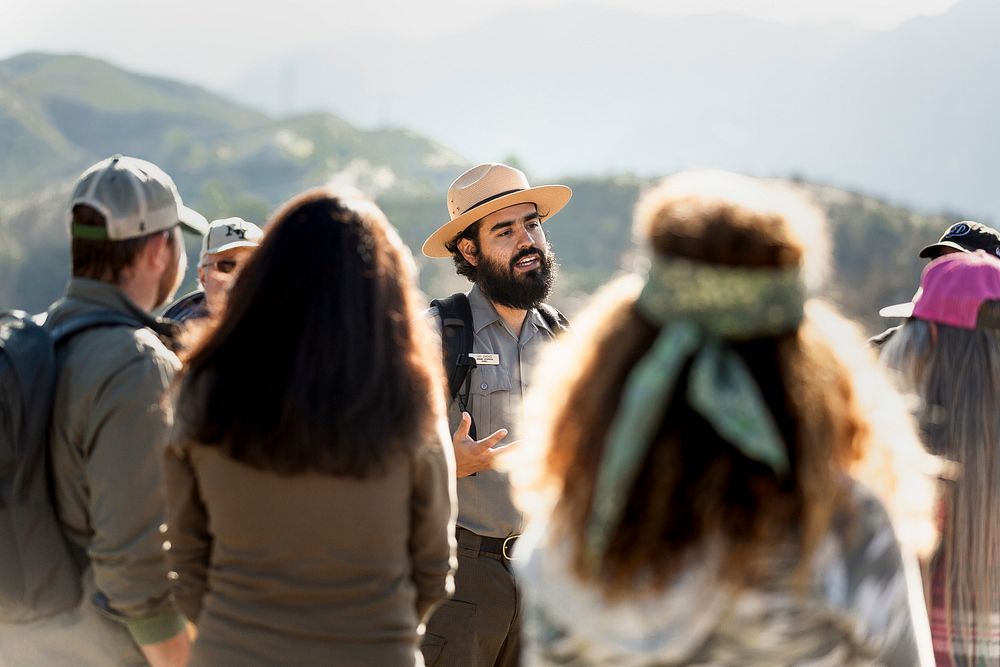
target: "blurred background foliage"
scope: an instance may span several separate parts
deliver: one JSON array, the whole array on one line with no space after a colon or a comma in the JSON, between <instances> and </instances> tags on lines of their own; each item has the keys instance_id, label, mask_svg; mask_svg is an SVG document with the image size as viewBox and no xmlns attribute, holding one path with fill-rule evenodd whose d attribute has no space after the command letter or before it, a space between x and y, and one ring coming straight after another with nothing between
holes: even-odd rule
<instances>
[{"instance_id":1,"label":"blurred background foliage","mask_svg":"<svg viewBox=\"0 0 1000 667\"><path fill-rule=\"evenodd\" d=\"M43 309L60 295L68 276L67 204L73 180L88 165L113 153L136 155L157 163L173 176L185 201L210 219L237 215L262 224L282 201L305 188L331 183L348 183L375 197L418 260L422 290L435 296L466 289L469 283L455 275L451 261L423 259L418 250L425 236L448 218L443 197L449 182L470 163L444 146L403 128L359 129L330 113L273 118L202 89L170 80L134 74L97 59L28 53L0 62L0 308ZM790 179L808 190L828 215L833 249L832 276L824 294L873 333L883 326L876 313L881 306L911 298L924 262L916 257L920 248L936 239L960 214L923 215L865 195L803 182L796 176ZM528 173L533 182L566 182L575 193L567 208L545 228L562 267L553 303L571 315L603 282L632 266L635 250L631 230L632 207L650 180L628 175L577 178ZM198 253L198 239L187 241L192 264ZM194 270L188 273L184 290L194 288ZM521 164L516 154L500 158L509 163Z\"/></svg>"}]
</instances>

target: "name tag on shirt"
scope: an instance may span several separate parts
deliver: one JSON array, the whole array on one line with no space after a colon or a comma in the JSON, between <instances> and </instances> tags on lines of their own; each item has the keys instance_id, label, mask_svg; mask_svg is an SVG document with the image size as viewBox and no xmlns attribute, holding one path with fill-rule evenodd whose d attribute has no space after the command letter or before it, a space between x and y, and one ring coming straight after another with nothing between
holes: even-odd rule
<instances>
[{"instance_id":1,"label":"name tag on shirt","mask_svg":"<svg viewBox=\"0 0 1000 667\"><path fill-rule=\"evenodd\" d=\"M476 361L477 365L499 366L499 361L499 354L484 354L470 353L469 356Z\"/></svg>"}]
</instances>

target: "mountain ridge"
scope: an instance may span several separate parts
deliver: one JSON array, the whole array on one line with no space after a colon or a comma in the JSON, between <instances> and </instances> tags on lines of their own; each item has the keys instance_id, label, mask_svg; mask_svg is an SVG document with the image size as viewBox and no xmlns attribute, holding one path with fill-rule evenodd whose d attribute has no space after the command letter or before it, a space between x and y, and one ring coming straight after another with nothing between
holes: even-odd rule
<instances>
[{"instance_id":1,"label":"mountain ridge","mask_svg":"<svg viewBox=\"0 0 1000 667\"><path fill-rule=\"evenodd\" d=\"M371 190L373 174L391 172L393 185L410 190L439 189L453 166L467 163L461 156L411 131L395 129L360 129L330 112L275 118L203 88L170 79L135 73L101 60L78 55L46 54L34 52L0 61L0 196L7 201L29 198L32 191L53 181L72 178L88 164L114 153L141 155L180 175L178 184L188 190L214 178L241 190L267 190L274 179L303 186L321 184L344 174ZM325 146L323 158L316 158L315 145ZM270 205L282 193L264 199ZM368 167L359 166L358 159L367 161Z\"/></svg>"},{"instance_id":2,"label":"mountain ridge","mask_svg":"<svg viewBox=\"0 0 1000 667\"><path fill-rule=\"evenodd\" d=\"M468 288L448 260L432 261L419 257L419 246L428 233L447 220L443 191L469 163L456 152L405 127L360 129L337 115L319 113L277 118L243 109L232 124L225 123L225 99L206 90L191 94L192 113L180 113L171 93L188 94L183 82L150 80L112 65L56 56L33 56L34 60L0 61L0 112L8 110L21 134L0 130L0 185L0 309L14 306L38 311L59 296L68 275L67 203L74 176L87 164L119 150L124 136L134 142L135 154L158 163L174 177L186 202L210 218L238 215L263 224L281 201L306 188L333 182L352 184L375 197L417 259L424 292L438 295ZM873 198L802 183L829 215L834 250L834 279L825 294L874 329L879 323L874 314L880 306L910 297L922 266L916 253L959 216L919 215ZM573 200L545 230L559 257L561 271L553 301L569 314L590 294L618 272L630 269L636 252L631 233L632 207L651 179L609 172L606 177L570 177L558 179L574 188ZM37 162L43 149L50 150L45 168L32 174L34 185L16 191L4 174L19 173ZM118 96L110 113L98 99L79 94L103 88ZM193 238L187 251L194 257L199 250ZM42 72L33 79L23 75L28 70ZM157 94L141 97L152 85ZM67 70L77 77L67 84ZM192 271L185 288L193 287Z\"/></svg>"},{"instance_id":3,"label":"mountain ridge","mask_svg":"<svg viewBox=\"0 0 1000 667\"><path fill-rule=\"evenodd\" d=\"M253 77L238 77L225 91L256 103L334 109L346 118L401 124L430 136L445 137L456 150L478 161L515 155L539 173L588 175L610 171L653 175L690 167L720 167L764 176L799 173L849 189L862 188L923 209L962 208L984 219L1000 219L1000 193L988 180L1000 170L1000 131L991 120L1000 114L1000 57L992 35L1000 25L1000 2L961 0L941 15L914 18L884 32L842 25L796 26L731 15L652 18L617 10L577 6L508 13L468 31L424 41L365 35L319 44L253 68ZM484 49L503 50L503 59L476 57Z\"/></svg>"}]
</instances>

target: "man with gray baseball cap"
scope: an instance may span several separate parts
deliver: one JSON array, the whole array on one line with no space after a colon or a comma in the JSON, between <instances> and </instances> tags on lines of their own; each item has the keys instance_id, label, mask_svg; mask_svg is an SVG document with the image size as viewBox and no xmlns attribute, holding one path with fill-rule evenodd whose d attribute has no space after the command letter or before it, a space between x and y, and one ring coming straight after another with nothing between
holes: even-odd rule
<instances>
[{"instance_id":1,"label":"man with gray baseball cap","mask_svg":"<svg viewBox=\"0 0 1000 667\"><path fill-rule=\"evenodd\" d=\"M232 217L213 221L209 225L208 231L203 238L198 267L199 288L179 299L164 312L164 317L182 323L203 318L223 311L231 288L243 267L260 244L263 234L262 230L255 224L238 217Z\"/></svg>"},{"instance_id":2,"label":"man with gray baseball cap","mask_svg":"<svg viewBox=\"0 0 1000 667\"><path fill-rule=\"evenodd\" d=\"M171 178L151 162L116 155L90 167L77 181L70 204L72 275L64 297L49 307L46 326L53 328L92 315L108 318L104 325L84 329L60 347L49 446L52 492L59 524L79 567L81 595L76 605L26 623L0 624L0 665L186 665L190 647L182 616L172 605L162 543L161 453L172 426L172 413L164 398L180 363L171 348L175 327L152 317L150 312L170 300L187 267L181 226L203 234L208 227L203 217L184 205Z\"/></svg>"}]
</instances>

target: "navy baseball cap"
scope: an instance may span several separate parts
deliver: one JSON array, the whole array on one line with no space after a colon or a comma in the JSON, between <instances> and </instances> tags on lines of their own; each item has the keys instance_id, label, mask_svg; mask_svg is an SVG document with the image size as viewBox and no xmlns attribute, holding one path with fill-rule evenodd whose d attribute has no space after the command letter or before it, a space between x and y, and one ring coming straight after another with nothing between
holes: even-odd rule
<instances>
[{"instance_id":1,"label":"navy baseball cap","mask_svg":"<svg viewBox=\"0 0 1000 667\"><path fill-rule=\"evenodd\" d=\"M919 257L933 259L941 255L944 249L951 249L963 252L974 252L979 249L1000 258L1000 232L993 228L974 221L961 221L950 226L944 233L938 242L925 247L919 252Z\"/></svg>"}]
</instances>

